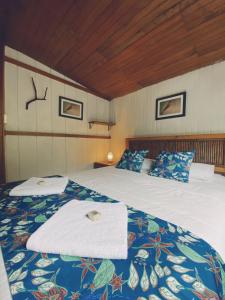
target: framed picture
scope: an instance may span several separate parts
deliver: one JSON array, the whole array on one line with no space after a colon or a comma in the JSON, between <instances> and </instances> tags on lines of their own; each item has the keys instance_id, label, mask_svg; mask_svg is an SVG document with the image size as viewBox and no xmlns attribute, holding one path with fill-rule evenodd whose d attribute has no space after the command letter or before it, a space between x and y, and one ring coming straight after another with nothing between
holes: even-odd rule
<instances>
[{"instance_id":1,"label":"framed picture","mask_svg":"<svg viewBox=\"0 0 225 300\"><path fill-rule=\"evenodd\" d=\"M185 116L186 112L186 92L183 92L179 93L159 98L156 99L156 114L155 119L158 120L164 119L181 117Z\"/></svg>"},{"instance_id":2,"label":"framed picture","mask_svg":"<svg viewBox=\"0 0 225 300\"><path fill-rule=\"evenodd\" d=\"M79 101L70 99L65 97L60 96L59 99L59 116L76 119L81 120L83 120L83 103Z\"/></svg>"}]
</instances>

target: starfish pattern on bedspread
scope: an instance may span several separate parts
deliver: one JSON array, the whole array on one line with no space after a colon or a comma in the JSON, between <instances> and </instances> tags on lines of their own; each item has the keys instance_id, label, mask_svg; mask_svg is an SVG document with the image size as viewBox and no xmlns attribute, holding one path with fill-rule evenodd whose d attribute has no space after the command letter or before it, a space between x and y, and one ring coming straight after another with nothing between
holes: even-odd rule
<instances>
[{"instance_id":1,"label":"starfish pattern on bedspread","mask_svg":"<svg viewBox=\"0 0 225 300\"><path fill-rule=\"evenodd\" d=\"M109 202L113 203L117 201L70 181L64 193L60 195L25 197L9 197L9 190L19 183L0 185L0 242L13 300L35 299L40 300L83 300L107 300L112 299L117 300L158 300L162 299L171 300L198 300L216 300L225 299L225 269L222 260L216 251L208 244L185 229L130 207L128 207L128 258L124 260L98 259L72 256L50 254L33 252L26 249L26 242L30 235L55 213L58 209L71 200L76 199L83 201Z\"/></svg>"}]
</instances>

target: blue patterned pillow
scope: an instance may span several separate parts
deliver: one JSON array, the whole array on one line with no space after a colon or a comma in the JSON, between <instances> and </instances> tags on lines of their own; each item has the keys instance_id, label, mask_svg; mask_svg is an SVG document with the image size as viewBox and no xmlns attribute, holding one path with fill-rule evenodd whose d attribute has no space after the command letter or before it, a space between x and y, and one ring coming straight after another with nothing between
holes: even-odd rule
<instances>
[{"instance_id":1,"label":"blue patterned pillow","mask_svg":"<svg viewBox=\"0 0 225 300\"><path fill-rule=\"evenodd\" d=\"M158 177L162 177L164 178L177 180L183 182L188 182L189 180L189 172L190 168L195 152L170 152L162 151L158 156L156 159L154 170L150 171L149 175Z\"/></svg>"},{"instance_id":2,"label":"blue patterned pillow","mask_svg":"<svg viewBox=\"0 0 225 300\"><path fill-rule=\"evenodd\" d=\"M146 150L132 151L128 149L126 149L123 154L120 160L116 166L116 168L123 169L132 170L130 171L140 172L144 159L148 153L150 151Z\"/></svg>"}]
</instances>

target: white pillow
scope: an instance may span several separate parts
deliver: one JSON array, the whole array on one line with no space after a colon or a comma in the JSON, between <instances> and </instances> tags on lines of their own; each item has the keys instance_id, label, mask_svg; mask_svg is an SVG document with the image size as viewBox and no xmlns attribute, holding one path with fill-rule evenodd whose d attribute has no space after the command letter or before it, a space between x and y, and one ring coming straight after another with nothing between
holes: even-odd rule
<instances>
[{"instance_id":1,"label":"white pillow","mask_svg":"<svg viewBox=\"0 0 225 300\"><path fill-rule=\"evenodd\" d=\"M153 163L156 161L152 159L145 158L142 165L141 172L141 173L145 173L148 174L153 165Z\"/></svg>"},{"instance_id":2,"label":"white pillow","mask_svg":"<svg viewBox=\"0 0 225 300\"><path fill-rule=\"evenodd\" d=\"M215 166L213 165L206 164L200 163L192 163L190 170L189 177L191 180L196 179L204 180L208 180L212 178L214 174L214 170Z\"/></svg>"}]
</instances>

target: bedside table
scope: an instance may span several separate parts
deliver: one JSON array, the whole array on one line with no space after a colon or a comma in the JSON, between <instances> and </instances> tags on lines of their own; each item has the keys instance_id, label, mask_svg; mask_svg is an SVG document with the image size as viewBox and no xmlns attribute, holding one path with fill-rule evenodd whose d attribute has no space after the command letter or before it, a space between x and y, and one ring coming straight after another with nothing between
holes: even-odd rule
<instances>
[{"instance_id":1,"label":"bedside table","mask_svg":"<svg viewBox=\"0 0 225 300\"><path fill-rule=\"evenodd\" d=\"M221 174L219 175L225 176L225 166L223 165L218 165L220 166L215 166L215 173L217 174Z\"/></svg>"},{"instance_id":2,"label":"bedside table","mask_svg":"<svg viewBox=\"0 0 225 300\"><path fill-rule=\"evenodd\" d=\"M103 167L112 166L116 165L116 162L113 162L104 161L100 162L94 162L94 169Z\"/></svg>"}]
</instances>

